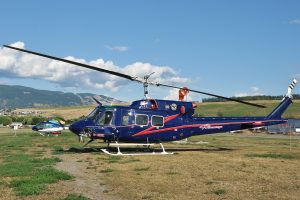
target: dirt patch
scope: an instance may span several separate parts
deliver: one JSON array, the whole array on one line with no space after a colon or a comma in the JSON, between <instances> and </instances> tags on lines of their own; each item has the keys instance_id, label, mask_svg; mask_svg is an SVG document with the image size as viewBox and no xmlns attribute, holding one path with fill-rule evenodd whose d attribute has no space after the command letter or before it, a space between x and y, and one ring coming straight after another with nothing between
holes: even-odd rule
<instances>
[{"instance_id":1,"label":"dirt patch","mask_svg":"<svg viewBox=\"0 0 300 200\"><path fill-rule=\"evenodd\" d=\"M120 198L113 196L109 196L105 193L107 192L107 188L101 178L102 174L97 173L92 169L89 168L89 164L85 162L80 162L76 156L66 154L68 155L62 155L58 156L63 160L56 165L56 169L68 172L76 178L71 181L66 181L60 182L60 187L64 188L64 190L68 190L68 193L82 194L84 196L89 198L93 200L99 200L103 199L108 200L119 200ZM82 156L84 155L79 155Z\"/></svg>"},{"instance_id":2,"label":"dirt patch","mask_svg":"<svg viewBox=\"0 0 300 200\"><path fill-rule=\"evenodd\" d=\"M0 186L0 199L3 200L1 199L5 200L3 199L8 200L16 200L18 199L16 195L15 194L15 193L12 188L4 187ZM6 182L8 182L4 179L0 181Z\"/></svg>"}]
</instances>

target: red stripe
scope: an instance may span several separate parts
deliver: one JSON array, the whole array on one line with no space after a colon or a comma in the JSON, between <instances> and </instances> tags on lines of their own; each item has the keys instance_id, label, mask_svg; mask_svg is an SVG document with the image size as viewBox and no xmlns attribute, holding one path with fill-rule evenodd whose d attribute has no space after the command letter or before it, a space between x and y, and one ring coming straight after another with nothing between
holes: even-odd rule
<instances>
[{"instance_id":1,"label":"red stripe","mask_svg":"<svg viewBox=\"0 0 300 200\"><path fill-rule=\"evenodd\" d=\"M156 127L151 127L135 134L132 136L138 136L150 134L154 134L155 133L168 131L178 129L191 128L198 127L200 128L220 126L227 125L245 124L251 124L255 125L255 123L260 122L260 123L265 122L271 122L282 121L280 120L268 120L264 121L259 121L241 122L231 122L225 123L207 124L197 124L185 125L173 127L156 130L152 130Z\"/></svg>"},{"instance_id":2,"label":"red stripe","mask_svg":"<svg viewBox=\"0 0 300 200\"><path fill-rule=\"evenodd\" d=\"M166 123L174 119L180 115L181 114L175 114L177 115L172 115L164 118L164 123Z\"/></svg>"}]
</instances>

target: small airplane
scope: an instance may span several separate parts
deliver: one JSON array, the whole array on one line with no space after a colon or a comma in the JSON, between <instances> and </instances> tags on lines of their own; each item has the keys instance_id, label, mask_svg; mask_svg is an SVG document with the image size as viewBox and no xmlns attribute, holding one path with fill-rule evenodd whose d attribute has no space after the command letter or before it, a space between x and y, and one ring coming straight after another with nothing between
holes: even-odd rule
<instances>
[{"instance_id":1,"label":"small airplane","mask_svg":"<svg viewBox=\"0 0 300 200\"><path fill-rule=\"evenodd\" d=\"M32 127L32 130L38 132L40 135L45 136L45 135L49 136L50 134L58 136L59 135L60 135L63 130L66 130L70 128L66 126L64 126L64 121L52 120L47 120L49 121L44 121L39 123Z\"/></svg>"},{"instance_id":2,"label":"small airplane","mask_svg":"<svg viewBox=\"0 0 300 200\"><path fill-rule=\"evenodd\" d=\"M181 140L193 136L226 132L287 123L287 119L282 118L282 115L292 102L292 90L298 81L295 78L289 86L288 91L280 103L268 116L247 117L195 117L194 112L196 105L191 102L184 101L185 96L190 92L198 93L261 108L265 108L265 106L239 100L201 91L154 82L148 81L151 74L147 75L142 78L131 76L126 74L97 67L73 61L15 47L4 45L5 47L20 51L60 61L90 69L110 74L143 84L144 90L144 99L135 101L130 106L103 106L100 101L95 100L99 105L85 118L71 124L69 129L81 139L84 137L90 138L86 145L97 139L101 139L109 145L114 143L117 147L118 153L111 152L107 149L102 149L103 152L113 155L138 155L129 153L122 153L120 147L131 145L140 145L149 147L151 145L159 143L163 151L158 154L172 154L165 151L162 142ZM148 85L160 86L179 89L179 101L153 99L148 96ZM157 153L154 152L150 153L142 153L142 155L147 154L153 155Z\"/></svg>"}]
</instances>

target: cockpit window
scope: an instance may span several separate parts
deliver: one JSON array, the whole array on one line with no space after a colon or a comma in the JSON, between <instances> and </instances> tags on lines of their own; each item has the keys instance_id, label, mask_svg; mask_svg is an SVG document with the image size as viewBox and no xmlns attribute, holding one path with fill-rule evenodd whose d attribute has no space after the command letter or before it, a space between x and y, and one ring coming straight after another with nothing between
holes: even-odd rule
<instances>
[{"instance_id":1,"label":"cockpit window","mask_svg":"<svg viewBox=\"0 0 300 200\"><path fill-rule=\"evenodd\" d=\"M94 109L87 117L87 118L91 119L95 122L101 114L101 112L102 112L100 108L98 108L98 107Z\"/></svg>"},{"instance_id":2,"label":"cockpit window","mask_svg":"<svg viewBox=\"0 0 300 200\"><path fill-rule=\"evenodd\" d=\"M99 125L110 125L112 121L113 116L113 112L111 111L106 111L104 115L103 115L99 121Z\"/></svg>"},{"instance_id":3,"label":"cockpit window","mask_svg":"<svg viewBox=\"0 0 300 200\"><path fill-rule=\"evenodd\" d=\"M41 124L37 124L36 127L38 129L44 129L45 128L45 124L43 123L39 123Z\"/></svg>"}]
</instances>

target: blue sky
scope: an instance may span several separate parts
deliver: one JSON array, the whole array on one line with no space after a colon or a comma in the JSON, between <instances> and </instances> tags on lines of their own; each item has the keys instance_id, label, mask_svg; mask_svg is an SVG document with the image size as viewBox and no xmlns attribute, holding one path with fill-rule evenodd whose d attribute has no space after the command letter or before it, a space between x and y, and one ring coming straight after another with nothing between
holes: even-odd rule
<instances>
[{"instance_id":1,"label":"blue sky","mask_svg":"<svg viewBox=\"0 0 300 200\"><path fill-rule=\"evenodd\" d=\"M146 67L165 70L157 74L156 79L162 78L166 81L175 75L180 81L171 84L187 86L193 89L214 93L226 96L263 94L270 95L280 95L285 93L288 85L294 76L300 77L300 1L293 0L235 1L141 1L78 1L18 1L12 0L1 3L0 22L0 44L10 44L18 42L24 43L26 49L42 52L61 57L71 56L83 59L88 62L102 58L106 66L111 66L111 60L114 69L127 73L131 71L140 75ZM23 85L41 89L82 92L91 92L99 94L104 94L130 101L142 97L142 87L136 83L129 83L125 81L112 80L99 74L99 81L95 72L85 74L85 78L91 81L87 84L78 81L78 76L70 76L59 79L44 74L36 74L24 75L25 71L32 71L28 67L16 72L21 64L13 64L8 67L0 67L0 83ZM152 97L163 98L169 95L169 89L150 88ZM92 81L99 82L99 87L90 86ZM294 91L299 94L300 90L298 86ZM192 96L192 100L197 100L198 96ZM45 68L53 65L46 63ZM18 60L20 55L13 55ZM54 70L53 73L62 73Z\"/></svg>"}]
</instances>

